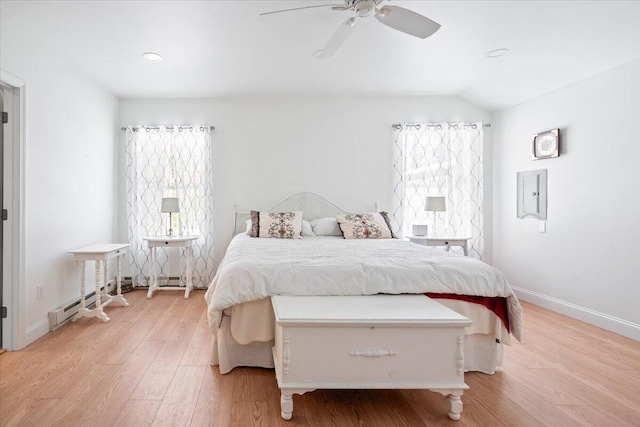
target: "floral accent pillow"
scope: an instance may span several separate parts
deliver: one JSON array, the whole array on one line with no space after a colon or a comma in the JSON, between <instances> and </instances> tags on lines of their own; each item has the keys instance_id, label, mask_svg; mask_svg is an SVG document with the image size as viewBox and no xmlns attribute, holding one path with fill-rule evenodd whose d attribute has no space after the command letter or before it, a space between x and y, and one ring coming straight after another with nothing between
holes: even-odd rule
<instances>
[{"instance_id":1,"label":"floral accent pillow","mask_svg":"<svg viewBox=\"0 0 640 427\"><path fill-rule=\"evenodd\" d=\"M315 237L316 235L313 230L311 223L302 219L302 229L301 233L302 237ZM246 230L245 235L251 235L252 227L252 219L247 219L246 222ZM338 233L338 235L342 235L341 234L338 227ZM330 218L334 221L336 219ZM338 226L336 221L336 228Z\"/></svg>"},{"instance_id":2,"label":"floral accent pillow","mask_svg":"<svg viewBox=\"0 0 640 427\"><path fill-rule=\"evenodd\" d=\"M251 211L251 237L270 238L298 239L302 238L301 234L302 230L302 211L292 212L281 212L275 213Z\"/></svg>"},{"instance_id":3,"label":"floral accent pillow","mask_svg":"<svg viewBox=\"0 0 640 427\"><path fill-rule=\"evenodd\" d=\"M335 217L338 222L344 238L347 239L388 239L393 237L389 224L389 220L386 212L378 213L350 214L343 215L339 215Z\"/></svg>"}]
</instances>

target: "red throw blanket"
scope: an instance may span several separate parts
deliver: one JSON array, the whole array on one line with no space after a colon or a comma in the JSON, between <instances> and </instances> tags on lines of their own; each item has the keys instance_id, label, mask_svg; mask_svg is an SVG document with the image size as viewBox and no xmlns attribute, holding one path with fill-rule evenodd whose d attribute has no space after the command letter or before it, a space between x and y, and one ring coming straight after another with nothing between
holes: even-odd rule
<instances>
[{"instance_id":1,"label":"red throw blanket","mask_svg":"<svg viewBox=\"0 0 640 427\"><path fill-rule=\"evenodd\" d=\"M451 294L431 293L425 293L425 295L431 298L450 299L459 300L482 305L489 309L501 319L508 332L510 332L509 319L506 297L491 297L475 296Z\"/></svg>"}]
</instances>

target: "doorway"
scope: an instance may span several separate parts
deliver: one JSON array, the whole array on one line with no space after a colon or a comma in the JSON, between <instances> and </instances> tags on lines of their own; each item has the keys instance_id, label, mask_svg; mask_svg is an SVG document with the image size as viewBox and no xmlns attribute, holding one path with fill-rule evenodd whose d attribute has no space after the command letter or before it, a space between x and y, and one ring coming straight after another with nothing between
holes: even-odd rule
<instances>
[{"instance_id":1,"label":"doorway","mask_svg":"<svg viewBox=\"0 0 640 427\"><path fill-rule=\"evenodd\" d=\"M0 252L2 256L0 267L0 306L3 310L0 314L0 347L10 351L22 349L25 345L24 292L24 223L25 201L24 193L25 183L25 112L26 86L23 81L0 68L0 111L8 113L0 118L0 122L8 122L0 124L0 201L2 212L0 219Z\"/></svg>"}]
</instances>

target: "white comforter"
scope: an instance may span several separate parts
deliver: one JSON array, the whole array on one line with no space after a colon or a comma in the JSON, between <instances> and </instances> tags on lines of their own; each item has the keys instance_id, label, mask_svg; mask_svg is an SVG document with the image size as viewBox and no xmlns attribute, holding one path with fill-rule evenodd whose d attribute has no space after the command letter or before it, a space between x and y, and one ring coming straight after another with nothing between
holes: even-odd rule
<instances>
[{"instance_id":1,"label":"white comforter","mask_svg":"<svg viewBox=\"0 0 640 427\"><path fill-rule=\"evenodd\" d=\"M522 330L522 308L502 272L476 259L458 255L396 239L370 240L348 240L328 237L295 239L274 239L252 238L241 233L233 239L220 266L205 296L208 306L208 318L211 331L215 333L220 323L222 310L237 304L262 299L275 294L304 295L366 295L382 293L403 294L432 292L507 298L511 331L514 337L520 341Z\"/></svg>"}]
</instances>

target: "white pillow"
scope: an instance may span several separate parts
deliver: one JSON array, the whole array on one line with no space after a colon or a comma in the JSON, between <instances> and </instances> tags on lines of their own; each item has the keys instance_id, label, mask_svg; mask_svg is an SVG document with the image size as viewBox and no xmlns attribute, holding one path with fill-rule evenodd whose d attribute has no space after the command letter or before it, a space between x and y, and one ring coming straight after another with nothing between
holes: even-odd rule
<instances>
[{"instance_id":1,"label":"white pillow","mask_svg":"<svg viewBox=\"0 0 640 427\"><path fill-rule=\"evenodd\" d=\"M302 236L305 237L314 237L316 236L313 231L311 224L311 223L305 220L302 220ZM247 219L249 220L246 220L246 229L245 234L250 235L251 233L252 223L251 219Z\"/></svg>"},{"instance_id":2,"label":"white pillow","mask_svg":"<svg viewBox=\"0 0 640 427\"><path fill-rule=\"evenodd\" d=\"M342 232L339 225L335 217L318 218L310 223L314 234L317 236L342 236Z\"/></svg>"},{"instance_id":3,"label":"white pillow","mask_svg":"<svg viewBox=\"0 0 640 427\"><path fill-rule=\"evenodd\" d=\"M316 236L312 228L311 223L303 219L302 224L302 236L305 237L314 237Z\"/></svg>"}]
</instances>

